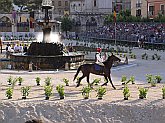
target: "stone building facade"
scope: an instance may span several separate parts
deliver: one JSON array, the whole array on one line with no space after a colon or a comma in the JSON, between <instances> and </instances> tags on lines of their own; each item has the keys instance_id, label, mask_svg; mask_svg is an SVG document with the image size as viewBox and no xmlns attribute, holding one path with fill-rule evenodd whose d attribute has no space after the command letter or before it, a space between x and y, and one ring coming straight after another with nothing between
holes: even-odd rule
<instances>
[{"instance_id":1,"label":"stone building facade","mask_svg":"<svg viewBox=\"0 0 165 123\"><path fill-rule=\"evenodd\" d=\"M159 13L160 14L165 15L165 0L133 0L135 1L131 1L131 14L135 16L146 17L150 18L151 19L157 17Z\"/></svg>"}]
</instances>

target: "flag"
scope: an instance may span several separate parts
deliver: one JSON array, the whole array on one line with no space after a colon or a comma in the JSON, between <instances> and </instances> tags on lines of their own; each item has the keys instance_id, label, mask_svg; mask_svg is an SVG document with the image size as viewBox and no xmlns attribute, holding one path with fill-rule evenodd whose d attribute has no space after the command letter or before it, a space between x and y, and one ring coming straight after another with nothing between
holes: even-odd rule
<instances>
[{"instance_id":1,"label":"flag","mask_svg":"<svg viewBox=\"0 0 165 123\"><path fill-rule=\"evenodd\" d=\"M114 14L113 12L114 16L114 21L116 24L116 6L114 6Z\"/></svg>"}]
</instances>

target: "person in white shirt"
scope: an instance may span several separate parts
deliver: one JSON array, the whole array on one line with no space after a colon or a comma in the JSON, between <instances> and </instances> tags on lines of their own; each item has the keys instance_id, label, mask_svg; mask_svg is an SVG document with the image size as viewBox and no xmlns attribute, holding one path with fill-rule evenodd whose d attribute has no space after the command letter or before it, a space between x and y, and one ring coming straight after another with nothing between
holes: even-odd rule
<instances>
[{"instance_id":1,"label":"person in white shirt","mask_svg":"<svg viewBox=\"0 0 165 123\"><path fill-rule=\"evenodd\" d=\"M103 61L103 59L101 55L101 48L97 48L97 51L95 55L95 62L98 63L102 63Z\"/></svg>"}]
</instances>

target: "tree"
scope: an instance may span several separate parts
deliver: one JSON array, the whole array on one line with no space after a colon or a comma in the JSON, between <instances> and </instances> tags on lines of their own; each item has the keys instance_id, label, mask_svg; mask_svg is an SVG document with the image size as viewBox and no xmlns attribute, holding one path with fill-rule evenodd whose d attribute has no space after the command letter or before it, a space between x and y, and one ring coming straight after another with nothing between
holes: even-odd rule
<instances>
[{"instance_id":1,"label":"tree","mask_svg":"<svg viewBox=\"0 0 165 123\"><path fill-rule=\"evenodd\" d=\"M0 11L1 12L11 12L12 8L13 8L12 4L12 0L0 0L0 6L1 4Z\"/></svg>"},{"instance_id":2,"label":"tree","mask_svg":"<svg viewBox=\"0 0 165 123\"><path fill-rule=\"evenodd\" d=\"M27 1L19 0L13 0L14 4L20 7L20 11L28 10L28 11L40 9L38 8L41 6L42 0L25 0Z\"/></svg>"},{"instance_id":3,"label":"tree","mask_svg":"<svg viewBox=\"0 0 165 123\"><path fill-rule=\"evenodd\" d=\"M67 35L67 31L70 31L72 28L72 22L69 17L63 17L61 21L62 23L61 22L61 27L62 31L65 31L66 33L66 37Z\"/></svg>"}]
</instances>

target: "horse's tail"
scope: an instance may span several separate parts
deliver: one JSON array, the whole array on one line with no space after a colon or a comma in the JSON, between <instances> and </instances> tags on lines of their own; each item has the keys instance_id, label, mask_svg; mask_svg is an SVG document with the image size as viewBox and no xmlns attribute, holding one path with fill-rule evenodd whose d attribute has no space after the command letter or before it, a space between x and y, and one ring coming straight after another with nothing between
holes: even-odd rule
<instances>
[{"instance_id":1,"label":"horse's tail","mask_svg":"<svg viewBox=\"0 0 165 123\"><path fill-rule=\"evenodd\" d=\"M78 75L82 67L82 65L78 68L73 80L74 81Z\"/></svg>"}]
</instances>

